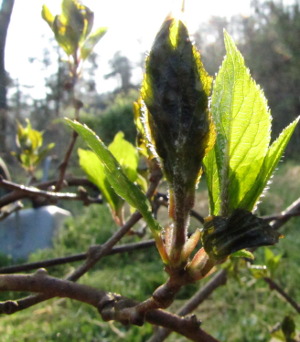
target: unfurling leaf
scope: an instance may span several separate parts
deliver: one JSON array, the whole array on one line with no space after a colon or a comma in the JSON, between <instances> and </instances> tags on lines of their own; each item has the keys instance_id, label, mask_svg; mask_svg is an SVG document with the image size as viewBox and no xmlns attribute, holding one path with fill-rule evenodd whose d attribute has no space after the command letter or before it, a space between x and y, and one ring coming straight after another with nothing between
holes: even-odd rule
<instances>
[{"instance_id":1,"label":"unfurling leaf","mask_svg":"<svg viewBox=\"0 0 300 342\"><path fill-rule=\"evenodd\" d=\"M12 154L17 157L23 168L32 173L38 165L46 156L50 150L54 148L55 144L53 143L48 144L47 146L43 148L43 132L38 131L33 129L29 120L27 120L27 126L23 126L18 122L16 141L18 151Z\"/></svg>"},{"instance_id":2,"label":"unfurling leaf","mask_svg":"<svg viewBox=\"0 0 300 342\"><path fill-rule=\"evenodd\" d=\"M207 218L205 222L202 237L202 243L207 254L214 260L221 262L225 260L228 256L237 251L247 248L253 248L261 246L272 245L278 242L280 234L270 226L267 222L248 211L243 209L236 209L228 218L219 216L212 216Z\"/></svg>"},{"instance_id":3,"label":"unfurling leaf","mask_svg":"<svg viewBox=\"0 0 300 342\"><path fill-rule=\"evenodd\" d=\"M298 119L285 129L278 139L270 147L271 117L264 94L260 88L254 81L245 65L244 60L230 36L225 32L226 55L215 81L212 97L211 109L217 132L217 138L215 146L208 154L204 161L210 200L211 215L229 216L237 207L252 211L266 186L296 126Z\"/></svg>"},{"instance_id":4,"label":"unfurling leaf","mask_svg":"<svg viewBox=\"0 0 300 342\"><path fill-rule=\"evenodd\" d=\"M143 102L141 98L138 101L134 102L133 106L134 118L134 122L136 127L137 133L136 142L137 148L138 146L139 153L149 160L156 158L151 150L151 147L147 138L145 127L147 124L143 121L147 119L147 116L143 117L143 111L145 108L143 109Z\"/></svg>"},{"instance_id":5,"label":"unfurling leaf","mask_svg":"<svg viewBox=\"0 0 300 342\"><path fill-rule=\"evenodd\" d=\"M180 256L179 250L183 247L186 239L186 229L190 210L193 206L195 189L201 174L202 160L208 149L212 147L215 134L208 109L208 99L211 87L211 78L205 70L197 50L190 41L187 29L182 21L172 18L167 18L156 37L149 55L146 61L146 71L142 87L141 94L144 105L142 109L143 115L142 121L153 151L160 159L163 171L169 184L170 204L169 213L174 222L174 227L172 241L172 254L175 250L174 263L179 262Z\"/></svg>"},{"instance_id":6,"label":"unfurling leaf","mask_svg":"<svg viewBox=\"0 0 300 342\"><path fill-rule=\"evenodd\" d=\"M52 29L52 26L55 18L49 9L46 5L43 5L42 10L42 18L47 22L51 29Z\"/></svg>"},{"instance_id":7,"label":"unfurling leaf","mask_svg":"<svg viewBox=\"0 0 300 342\"><path fill-rule=\"evenodd\" d=\"M188 189L194 189L198 179L201 167L201 163L213 132L209 129L211 122L208 110L208 97L210 93L211 79L204 69L199 54L189 39L187 30L182 22L174 19L167 19L164 23L156 38L146 63L146 72L141 92L143 100L147 108L146 115L149 126L147 129L156 152L161 160L164 172L172 187L174 183L183 183L179 185Z\"/></svg>"},{"instance_id":8,"label":"unfurling leaf","mask_svg":"<svg viewBox=\"0 0 300 342\"><path fill-rule=\"evenodd\" d=\"M53 16L49 9L44 5L42 9L42 17L48 24L54 33L57 41L68 56L76 57L74 62L78 63L78 58L85 59L90 55L94 47L106 32L106 28L100 28L91 34L94 18L94 13L86 6L77 0L62 0L62 11L60 15Z\"/></svg>"}]
</instances>

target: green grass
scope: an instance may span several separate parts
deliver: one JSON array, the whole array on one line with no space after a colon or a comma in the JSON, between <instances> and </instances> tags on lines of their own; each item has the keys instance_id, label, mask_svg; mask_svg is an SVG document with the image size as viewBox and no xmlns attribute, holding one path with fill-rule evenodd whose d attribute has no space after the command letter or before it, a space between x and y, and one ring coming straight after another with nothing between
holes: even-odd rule
<instances>
[{"instance_id":1,"label":"green grass","mask_svg":"<svg viewBox=\"0 0 300 342\"><path fill-rule=\"evenodd\" d=\"M197 309L197 315L203 322L203 328L221 341L232 342L271 342L270 330L287 315L293 315L299 327L300 321L293 308L274 291L270 291L266 283L261 279L255 279L242 264L238 272L230 274L227 284L221 287ZM10 316L2 316L0 322L0 334L2 342L76 341L127 342L138 342L147 341L153 329L148 324L143 327L125 327L120 324L103 322L96 310L86 305L68 300L55 299ZM82 278L80 282L106 290L117 292L140 301L148 297L166 278L162 265L154 248L148 250L105 257L97 267ZM31 256L31 261L86 251L89 245L103 242L117 229L106 206L93 206L82 209L75 219L69 220L55 242L53 249L40 251ZM296 301L300 303L299 282L300 247L299 228L300 219L294 218L281 230L286 237L271 249L276 254L282 254L282 258L274 278ZM298 197L300 185L300 166L291 162L282 165L273 180L274 181L259 208L259 215L278 213ZM179 307L202 284L194 284L180 291L175 307ZM52 268L48 272L55 276L62 276L72 270L77 264ZM206 196L201 187L197 196L197 208L206 212L205 200ZM256 252L255 264L264 264L263 247ZM166 341L173 342L188 341L184 338L173 333ZM137 237L127 236L122 243L136 241ZM1 298L16 298L16 294L1 294Z\"/></svg>"}]
</instances>

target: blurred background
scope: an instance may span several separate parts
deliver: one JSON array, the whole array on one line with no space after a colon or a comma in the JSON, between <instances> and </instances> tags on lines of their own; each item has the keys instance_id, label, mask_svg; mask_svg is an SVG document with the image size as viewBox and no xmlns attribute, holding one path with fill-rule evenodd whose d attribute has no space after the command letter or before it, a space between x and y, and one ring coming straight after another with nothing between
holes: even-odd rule
<instances>
[{"instance_id":1,"label":"blurred background","mask_svg":"<svg viewBox=\"0 0 300 342\"><path fill-rule=\"evenodd\" d=\"M60 0L0 0L0 155L8 165L13 180L24 184L26 178L10 151L17 149L15 140L17 123L30 119L33 128L43 131L45 144L55 141L49 178L55 178L58 167L70 138L70 130L62 122L63 117L72 117L73 111L67 86L69 73L64 54L55 41L52 32L41 17L41 9L45 2L54 15L60 12ZM226 0L187 0L184 17L192 39L200 51L206 68L213 77L217 73L224 56L223 29L227 30L233 37L243 55L253 77L265 93L273 118L273 138L300 114L300 0ZM178 11L181 1L165 0L83 0L95 13L94 28L104 26L109 29L82 68L82 74L76 90L82 103L81 120L89 126L109 145L118 131L123 131L127 140L134 143L136 134L133 118L133 101L137 100L144 69L144 61L159 28L168 13ZM237 266L229 275L229 281L204 303L196 313L203 322L203 328L220 340L230 342L287 341L276 336L276 329L286 316L294 317L299 332L300 318L288 304L280 299L261 279L252 275L245 268ZM53 300L14 315L0 318L0 334L2 342L39 341L137 342L146 341L153 334L151 325L129 328L113 323L103 323L94 309L65 300ZM157 253L128 254L105 259L94 271L84 277L81 282L141 300L147 297L164 281L165 275ZM67 203L66 207L75 217L68 220L60 234L56 237L52 248L35 252L29 258L29 262L86 251L91 244L102 243L117 229L106 206L83 207ZM284 160L274 178L272 185L257 213L262 216L278 213L299 197L300 177L300 127L298 126L288 146ZM281 259L274 278L299 304L299 266L300 260L299 219L294 219L283 227L284 237L272 250L261 248L256 255L255 264L265 264L270 260ZM201 182L197 194L196 208L203 216L208 213L206 182ZM181 292L173 310L196 291L200 284L192 284ZM50 269L52 275L62 276L74 269L74 264ZM76 175L82 175L75 152L69 169ZM11 260L0 252L0 266L10 264ZM179 336L171 335L167 341L187 341ZM37 170L36 177L42 180L42 170ZM137 237L127 237L124 242L131 241ZM1 300L8 297L1 294Z\"/></svg>"},{"instance_id":2,"label":"blurred background","mask_svg":"<svg viewBox=\"0 0 300 342\"><path fill-rule=\"evenodd\" d=\"M239 47L254 78L261 86L268 100L273 117L273 131L274 137L300 113L300 72L299 63L300 47L299 43L300 19L299 0L273 1L254 0L236 1L226 1L212 0L208 2L191 0L186 2L184 19L189 27L191 37L203 56L206 68L212 76L217 72L224 56L223 29L227 30L234 38ZM116 114L117 110L129 110L128 103L136 98L142 77L145 57L161 24L169 12L178 10L180 1L164 0L142 1L134 0L122 1L118 0L106 1L96 1L88 0L84 2L95 12L94 28L104 26L108 28L107 33L96 47L94 53L84 65L79 89L84 106L83 118L103 135L104 142L111 139L118 130L131 125L129 116ZM56 131L57 119L69 115L68 97L63 85L69 72L63 60L65 56L54 40L52 32L40 16L42 4L46 3L54 14L60 13L60 0L51 1L33 0L27 1L15 0L7 33L5 52L5 63L8 110L6 118L2 117L0 152L13 148L15 126L16 120L30 119L36 129L46 130L45 137L51 140L51 132ZM297 147L300 137L300 129L297 128L286 154L294 158L298 158ZM134 128L126 127L125 132L126 138L133 141ZM107 126L101 130L99 121L104 121ZM113 123L108 119L111 114ZM57 152L61 148L57 143Z\"/></svg>"}]
</instances>

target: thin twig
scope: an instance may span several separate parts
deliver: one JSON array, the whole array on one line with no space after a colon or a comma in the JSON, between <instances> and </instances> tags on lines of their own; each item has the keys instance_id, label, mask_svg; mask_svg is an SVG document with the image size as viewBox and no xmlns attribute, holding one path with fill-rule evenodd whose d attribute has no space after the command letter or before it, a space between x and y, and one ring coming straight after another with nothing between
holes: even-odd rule
<instances>
[{"instance_id":1,"label":"thin twig","mask_svg":"<svg viewBox=\"0 0 300 342\"><path fill-rule=\"evenodd\" d=\"M82 191L76 194L74 193L62 193L50 191L41 190L35 187L16 184L16 183L2 179L0 179L0 185L8 189L16 191L20 196L18 197L27 197L32 198L41 197L49 199L54 201L63 200L71 200L82 201L86 205L93 203L101 203L103 202L101 198L94 198L90 197L87 193Z\"/></svg>"},{"instance_id":2,"label":"thin twig","mask_svg":"<svg viewBox=\"0 0 300 342\"><path fill-rule=\"evenodd\" d=\"M12 203L18 200L20 200L29 197L27 193L23 191L19 191L20 184L12 183L16 185L17 186L16 187L13 191L5 195L0 198L0 207L2 207ZM80 186L89 187L94 190L99 191L95 185L88 180L84 178L73 178L73 177L66 179L67 186ZM33 187L42 190L46 190L50 188L56 184L58 180L52 180L54 181L50 181L39 183L34 184ZM5 187L5 182L4 184L1 179L0 186L1 187Z\"/></svg>"},{"instance_id":3,"label":"thin twig","mask_svg":"<svg viewBox=\"0 0 300 342\"><path fill-rule=\"evenodd\" d=\"M275 219L272 223L271 221L271 225L274 229L278 229L282 226L293 217L296 216L298 216L300 209L300 198L299 198L293 202L290 206L281 213L281 217L279 219Z\"/></svg>"},{"instance_id":4,"label":"thin twig","mask_svg":"<svg viewBox=\"0 0 300 342\"><path fill-rule=\"evenodd\" d=\"M10 274L15 273L35 270L39 268L46 268L54 266L63 265L63 264L85 260L88 256L88 253L81 253L73 255L64 257L48 259L49 260L42 260L37 262L29 263L18 265L8 266L0 268L0 274ZM114 247L108 252L105 256L113 255L123 253L149 248L155 246L154 240L147 240L149 241L144 241L136 243L130 243ZM101 249L101 245L98 245L97 248Z\"/></svg>"},{"instance_id":5,"label":"thin twig","mask_svg":"<svg viewBox=\"0 0 300 342\"><path fill-rule=\"evenodd\" d=\"M58 181L56 185L56 191L60 191L63 185L64 180L66 171L68 166L69 161L73 150L78 136L78 133L74 131L73 130L71 141L68 148L66 153L64 159L59 168L59 177Z\"/></svg>"},{"instance_id":6,"label":"thin twig","mask_svg":"<svg viewBox=\"0 0 300 342\"><path fill-rule=\"evenodd\" d=\"M267 283L268 283L271 290L275 290L292 306L299 314L300 312L300 305L283 290L275 281L268 277L264 277L263 280Z\"/></svg>"},{"instance_id":7,"label":"thin twig","mask_svg":"<svg viewBox=\"0 0 300 342\"><path fill-rule=\"evenodd\" d=\"M285 220L286 218L291 217L289 218L300 216L300 211L294 211L293 213L287 214L279 214L264 216L261 218L268 222L277 221Z\"/></svg>"}]
</instances>

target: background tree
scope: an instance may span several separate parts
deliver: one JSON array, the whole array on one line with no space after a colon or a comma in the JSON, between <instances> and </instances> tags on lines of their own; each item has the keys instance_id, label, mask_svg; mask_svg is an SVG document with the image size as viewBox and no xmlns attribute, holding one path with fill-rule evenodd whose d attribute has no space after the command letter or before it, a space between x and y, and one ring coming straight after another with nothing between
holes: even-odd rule
<instances>
[{"instance_id":1,"label":"background tree","mask_svg":"<svg viewBox=\"0 0 300 342\"><path fill-rule=\"evenodd\" d=\"M0 13L0 151L6 151L6 129L7 117L6 113L7 109L7 77L5 69L5 49L7 33L14 4L14 0L3 0L1 4Z\"/></svg>"},{"instance_id":2,"label":"background tree","mask_svg":"<svg viewBox=\"0 0 300 342\"><path fill-rule=\"evenodd\" d=\"M131 64L129 60L126 56L122 56L120 52L116 52L114 56L110 62L110 65L112 69L112 72L106 75L105 74L105 78L109 78L117 76L120 77L121 82L120 91L122 91L126 94L128 93L129 89L133 87L131 83L131 72L132 68Z\"/></svg>"},{"instance_id":3,"label":"background tree","mask_svg":"<svg viewBox=\"0 0 300 342\"><path fill-rule=\"evenodd\" d=\"M205 25L201 26L196 36L196 43L201 42L203 57L208 69L212 74L216 73L221 62L224 50L219 38L223 28L228 28L235 38L255 78L264 90L274 118L274 137L289 122L295 118L300 112L300 100L298 92L300 85L300 48L298 40L300 33L300 9L298 0L288 5L281 1L252 1L253 13L249 16L234 16L229 20L225 18L213 18ZM297 129L287 150L288 155L298 158L298 146L300 142L300 131Z\"/></svg>"}]
</instances>

